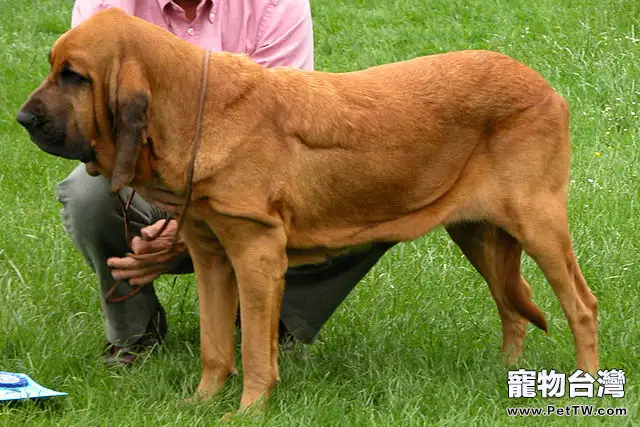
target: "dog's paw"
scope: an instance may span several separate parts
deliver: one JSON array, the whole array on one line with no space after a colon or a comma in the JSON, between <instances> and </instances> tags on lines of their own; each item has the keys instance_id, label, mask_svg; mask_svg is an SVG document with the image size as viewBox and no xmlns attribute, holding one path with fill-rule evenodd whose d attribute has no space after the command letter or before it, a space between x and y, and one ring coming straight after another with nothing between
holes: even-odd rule
<instances>
[{"instance_id":1,"label":"dog's paw","mask_svg":"<svg viewBox=\"0 0 640 427\"><path fill-rule=\"evenodd\" d=\"M229 423L236 423L240 421L251 421L255 422L259 420L264 414L264 410L251 407L244 409L240 409L236 411L228 412L224 414L220 421L224 424Z\"/></svg>"},{"instance_id":2,"label":"dog's paw","mask_svg":"<svg viewBox=\"0 0 640 427\"><path fill-rule=\"evenodd\" d=\"M203 393L197 392L191 396L183 399L183 402L188 405L193 405L205 403L211 400L212 396L213 395L208 395Z\"/></svg>"}]
</instances>

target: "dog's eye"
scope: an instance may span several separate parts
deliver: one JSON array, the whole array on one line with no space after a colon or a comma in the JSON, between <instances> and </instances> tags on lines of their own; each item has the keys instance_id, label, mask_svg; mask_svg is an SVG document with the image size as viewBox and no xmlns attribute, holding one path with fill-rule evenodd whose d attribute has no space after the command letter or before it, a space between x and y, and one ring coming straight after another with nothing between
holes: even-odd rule
<instances>
[{"instance_id":1,"label":"dog's eye","mask_svg":"<svg viewBox=\"0 0 640 427\"><path fill-rule=\"evenodd\" d=\"M83 76L69 68L68 67L64 67L59 76L61 85L64 86L76 85L89 82L89 79Z\"/></svg>"}]
</instances>

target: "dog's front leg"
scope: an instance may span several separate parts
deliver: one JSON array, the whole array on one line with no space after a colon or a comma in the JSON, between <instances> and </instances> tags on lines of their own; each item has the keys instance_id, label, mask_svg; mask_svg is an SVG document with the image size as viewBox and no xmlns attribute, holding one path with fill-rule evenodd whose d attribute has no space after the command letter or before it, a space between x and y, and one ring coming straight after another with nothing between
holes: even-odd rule
<instances>
[{"instance_id":1,"label":"dog's front leg","mask_svg":"<svg viewBox=\"0 0 640 427\"><path fill-rule=\"evenodd\" d=\"M238 296L236 282L231 264L218 240L203 223L188 222L184 227L183 236L190 253L195 271L199 304L201 357L202 365L202 376L197 390L196 399L208 399L221 390L228 375L236 372L235 365L234 342L235 322L238 303Z\"/></svg>"},{"instance_id":2,"label":"dog's front leg","mask_svg":"<svg viewBox=\"0 0 640 427\"><path fill-rule=\"evenodd\" d=\"M278 326L281 302L284 289L284 274L287 268L285 231L279 226L270 226L250 220L227 217L226 221L217 222L216 234L218 235L233 266L235 273L239 292L242 338L243 390L240 406L241 411L250 407L260 409L264 406L275 383L279 379L277 362L278 350Z\"/></svg>"}]
</instances>

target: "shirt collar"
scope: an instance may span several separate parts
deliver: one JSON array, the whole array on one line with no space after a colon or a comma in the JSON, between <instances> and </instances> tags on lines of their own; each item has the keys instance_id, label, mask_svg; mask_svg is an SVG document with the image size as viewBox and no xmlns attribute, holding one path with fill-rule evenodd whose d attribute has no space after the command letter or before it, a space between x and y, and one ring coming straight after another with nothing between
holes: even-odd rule
<instances>
[{"instance_id":1,"label":"shirt collar","mask_svg":"<svg viewBox=\"0 0 640 427\"><path fill-rule=\"evenodd\" d=\"M157 0L157 2L161 10L164 11L165 7L170 3L172 3L172 0ZM198 7L200 7L200 5L204 3L210 2L213 0L200 0Z\"/></svg>"}]
</instances>

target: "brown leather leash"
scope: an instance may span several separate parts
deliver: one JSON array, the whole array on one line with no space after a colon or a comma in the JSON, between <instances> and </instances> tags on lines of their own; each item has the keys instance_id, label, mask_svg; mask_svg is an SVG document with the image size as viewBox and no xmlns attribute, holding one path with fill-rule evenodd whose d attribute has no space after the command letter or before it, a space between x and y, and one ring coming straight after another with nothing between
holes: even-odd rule
<instances>
[{"instance_id":1,"label":"brown leather leash","mask_svg":"<svg viewBox=\"0 0 640 427\"><path fill-rule=\"evenodd\" d=\"M206 49L202 67L202 77L195 133L192 142L191 154L187 172L187 176L185 185L186 191L183 206L178 218L182 219L186 218L193 189L193 179L195 171L195 164L201 141L202 120L208 76L210 51ZM185 221L181 220L178 223L177 228L170 247L153 253L139 255L131 253L126 255L138 261L143 261L142 267L152 266L158 263L155 260L158 256L173 252L178 242L179 235ZM122 279L118 279L107 292L105 296L106 303L119 303L125 301L140 292L144 287L148 286L151 282L140 285L131 285L133 288L130 292L122 296L114 297L117 287L122 283ZM126 203L118 196L121 205L124 223L125 237L130 250L133 252L131 245L132 240L129 229L128 212L135 194L135 190L133 190ZM174 218L170 216L163 224L158 232L145 240L152 241L159 237L166 229L169 223Z\"/></svg>"}]
</instances>

